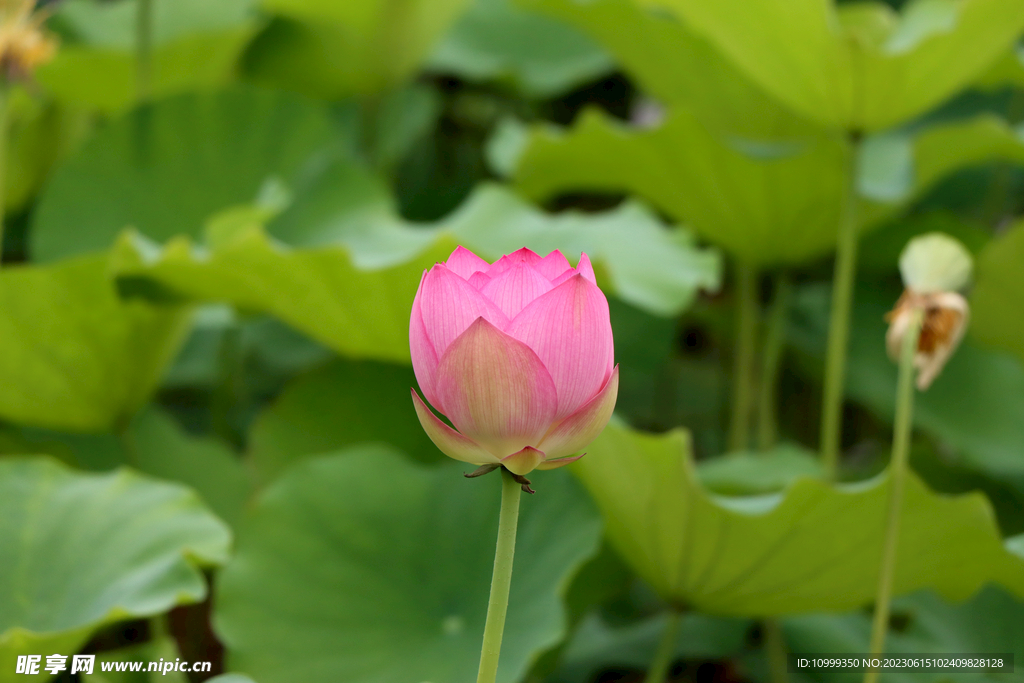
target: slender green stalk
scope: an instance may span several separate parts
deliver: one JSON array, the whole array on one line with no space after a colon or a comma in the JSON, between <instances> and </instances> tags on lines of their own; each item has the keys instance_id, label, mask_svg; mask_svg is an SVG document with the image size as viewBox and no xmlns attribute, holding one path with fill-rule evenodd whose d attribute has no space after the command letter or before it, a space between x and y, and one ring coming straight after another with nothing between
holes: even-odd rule
<instances>
[{"instance_id":1,"label":"slender green stalk","mask_svg":"<svg viewBox=\"0 0 1024 683\"><path fill-rule=\"evenodd\" d=\"M893 447L889 470L890 483L889 504L870 643L870 652L875 657L883 652L890 611L890 605L897 554L903 493L907 470L907 464L911 433L914 396L914 371L913 362L920 334L923 312L915 309L911 325L903 340L900 354ZM879 673L876 669L865 674L865 683L876 683Z\"/></svg>"},{"instance_id":2,"label":"slender green stalk","mask_svg":"<svg viewBox=\"0 0 1024 683\"><path fill-rule=\"evenodd\" d=\"M736 340L733 381L732 410L729 440L729 449L733 451L747 449L749 445L752 406L753 402L754 364L756 351L757 299L757 274L753 268L744 264L736 264Z\"/></svg>"},{"instance_id":3,"label":"slender green stalk","mask_svg":"<svg viewBox=\"0 0 1024 683\"><path fill-rule=\"evenodd\" d=\"M840 219L834 275L825 373L821 431L821 446L823 465L827 476L834 478L837 471L841 438L841 423L850 317L856 268L859 226L859 202L857 190L857 158L859 150L859 135L850 135L846 194Z\"/></svg>"},{"instance_id":4,"label":"slender green stalk","mask_svg":"<svg viewBox=\"0 0 1024 683\"><path fill-rule=\"evenodd\" d=\"M495 683L503 633L508 604L517 529L521 484L517 483L509 472L502 467L502 495L495 557L477 683Z\"/></svg>"},{"instance_id":5,"label":"slender green stalk","mask_svg":"<svg viewBox=\"0 0 1024 683\"><path fill-rule=\"evenodd\" d=\"M682 618L682 613L679 609L669 608L664 629L653 660L644 679L644 683L664 683L674 657L676 642Z\"/></svg>"},{"instance_id":6,"label":"slender green stalk","mask_svg":"<svg viewBox=\"0 0 1024 683\"><path fill-rule=\"evenodd\" d=\"M771 312L768 319L763 348L762 370L759 391L758 418L758 446L761 451L773 447L777 439L777 422L776 405L778 380L785 338L785 328L792 290L792 284L787 273L782 272L776 278L774 298Z\"/></svg>"},{"instance_id":7,"label":"slender green stalk","mask_svg":"<svg viewBox=\"0 0 1024 683\"><path fill-rule=\"evenodd\" d=\"M136 94L139 102L145 102L149 100L152 94L152 63L153 41L153 0L137 0L136 15Z\"/></svg>"},{"instance_id":8,"label":"slender green stalk","mask_svg":"<svg viewBox=\"0 0 1024 683\"><path fill-rule=\"evenodd\" d=\"M10 102L11 93L10 86L6 83L0 83L0 257L2 259L4 231L4 223L6 204L7 174L7 156L10 121Z\"/></svg>"},{"instance_id":9,"label":"slender green stalk","mask_svg":"<svg viewBox=\"0 0 1024 683\"><path fill-rule=\"evenodd\" d=\"M788 683L787 647L780 623L775 618L768 618L763 620L762 626L764 631L764 644L768 661L771 683Z\"/></svg>"}]
</instances>

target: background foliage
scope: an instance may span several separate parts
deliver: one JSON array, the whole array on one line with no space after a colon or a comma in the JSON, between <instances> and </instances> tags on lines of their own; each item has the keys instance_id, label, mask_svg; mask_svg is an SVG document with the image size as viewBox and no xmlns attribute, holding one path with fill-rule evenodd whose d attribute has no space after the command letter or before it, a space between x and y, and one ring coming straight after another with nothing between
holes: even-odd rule
<instances>
[{"instance_id":1,"label":"background foliage","mask_svg":"<svg viewBox=\"0 0 1024 683\"><path fill-rule=\"evenodd\" d=\"M0 682L12 680L17 654L96 653L100 661L209 659L219 683L464 683L475 672L499 505L496 478L466 481L421 432L409 399L408 316L420 273L462 243L490 260L521 247L589 254L610 301L621 380L616 419L577 466L535 477L536 496L525 500L499 681L506 683L641 681L671 608L686 610L675 644L673 680L781 682L765 651L774 628L794 652L866 651L884 516L896 370L885 356L883 315L901 293L896 258L909 237L938 229L958 237L977 257L969 337L918 406L889 643L892 652L1014 652L1024 662L1024 117L1024 6L1017 0L768 1L764 0L66 0L47 3L60 50L30 81L9 88L0 319ZM827 480L816 454L833 263L844 206L854 195L859 243L838 484ZM758 396L740 447L727 447L743 333L739 310L751 311L756 355L746 388ZM53 680L129 683L148 675L64 673ZM966 680L962 675L914 674L914 681ZM738 272L753 273L753 289L740 291Z\"/></svg>"}]
</instances>

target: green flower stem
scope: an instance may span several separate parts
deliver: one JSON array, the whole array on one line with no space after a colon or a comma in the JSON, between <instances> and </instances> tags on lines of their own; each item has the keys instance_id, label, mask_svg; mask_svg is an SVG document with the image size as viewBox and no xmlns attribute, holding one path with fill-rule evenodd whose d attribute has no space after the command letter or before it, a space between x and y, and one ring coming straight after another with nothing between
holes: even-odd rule
<instances>
[{"instance_id":1,"label":"green flower stem","mask_svg":"<svg viewBox=\"0 0 1024 683\"><path fill-rule=\"evenodd\" d=\"M153 41L153 0L136 0L137 4L136 11L136 91L138 102L148 101L152 94L152 63Z\"/></svg>"},{"instance_id":2,"label":"green flower stem","mask_svg":"<svg viewBox=\"0 0 1024 683\"><path fill-rule=\"evenodd\" d=\"M859 135L851 134L850 139L846 194L839 227L830 316L827 354L826 358L821 430L821 448L823 465L827 476L834 479L837 470L841 437L841 423L850 317L856 268L859 228L859 202L857 188L857 158L860 146Z\"/></svg>"},{"instance_id":3,"label":"green flower stem","mask_svg":"<svg viewBox=\"0 0 1024 683\"><path fill-rule=\"evenodd\" d=\"M792 284L787 273L780 273L776 278L774 298L768 321L763 345L762 376L759 391L758 418L758 448L765 451L775 445L777 438L777 425L776 404L778 379L785 339L785 329L792 291Z\"/></svg>"},{"instance_id":4,"label":"green flower stem","mask_svg":"<svg viewBox=\"0 0 1024 683\"><path fill-rule=\"evenodd\" d=\"M668 612L664 629L653 660L644 679L644 683L664 683L670 666L674 657L676 642L682 619L682 613L679 609L671 608Z\"/></svg>"},{"instance_id":5,"label":"green flower stem","mask_svg":"<svg viewBox=\"0 0 1024 683\"><path fill-rule=\"evenodd\" d=\"M494 683L496 679L501 645L507 610L516 538L521 487L506 469L502 467L502 495L495 557L477 683Z\"/></svg>"},{"instance_id":6,"label":"green flower stem","mask_svg":"<svg viewBox=\"0 0 1024 683\"><path fill-rule=\"evenodd\" d=\"M6 82L0 82L0 257L2 257L4 232L4 222L6 206L7 174L7 164L8 142L10 126L10 110L11 88Z\"/></svg>"},{"instance_id":7,"label":"green flower stem","mask_svg":"<svg viewBox=\"0 0 1024 683\"><path fill-rule=\"evenodd\" d=\"M776 618L768 618L763 621L762 626L764 634L764 643L769 669L771 683L788 683L787 648L781 625Z\"/></svg>"},{"instance_id":8,"label":"green flower stem","mask_svg":"<svg viewBox=\"0 0 1024 683\"><path fill-rule=\"evenodd\" d=\"M912 418L914 398L914 356L917 349L923 316L923 311L915 310L911 324L902 342L899 367L893 448L889 469L890 483L889 504L870 643L870 652L874 657L883 652L889 617L898 542L903 493L908 467L907 463L912 426ZM865 673L865 683L876 683L880 672L876 670Z\"/></svg>"},{"instance_id":9,"label":"green flower stem","mask_svg":"<svg viewBox=\"0 0 1024 683\"><path fill-rule=\"evenodd\" d=\"M728 446L731 451L748 449L749 445L751 414L753 403L754 364L756 352L757 300L757 274L753 268L745 264L736 264L736 291L737 305L736 316L736 340L733 382L731 423Z\"/></svg>"}]
</instances>

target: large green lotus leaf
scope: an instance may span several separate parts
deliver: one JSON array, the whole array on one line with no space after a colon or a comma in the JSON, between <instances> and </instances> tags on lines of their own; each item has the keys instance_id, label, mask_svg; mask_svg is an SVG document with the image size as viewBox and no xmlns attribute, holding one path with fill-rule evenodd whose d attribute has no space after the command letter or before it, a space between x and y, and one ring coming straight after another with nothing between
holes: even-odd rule
<instances>
[{"instance_id":1,"label":"large green lotus leaf","mask_svg":"<svg viewBox=\"0 0 1024 683\"><path fill-rule=\"evenodd\" d=\"M326 226L335 229L333 245L290 249L270 239L257 224L243 225L211 250L198 248L186 237L176 238L160 249L129 232L117 244L115 269L123 280L146 283L173 295L202 300L227 301L242 309L269 313L342 354L359 358L409 362L408 323L412 301L423 271L436 262L445 260L459 242L493 260L525 245L543 253L559 247L571 257L586 250L602 268L612 289L622 298L662 314L671 314L688 306L700 288L717 289L720 265L717 254L697 248L688 232L667 230L644 208L632 203L602 216L590 217L577 214L548 217L500 188L488 187L477 193L464 208L432 229L416 229L393 218L357 211L345 213L340 224Z\"/></svg>"},{"instance_id":2,"label":"large green lotus leaf","mask_svg":"<svg viewBox=\"0 0 1024 683\"><path fill-rule=\"evenodd\" d=\"M203 252L186 237L176 238L152 255L153 245L145 242L136 234L126 232L115 249L118 273L124 280L148 283L173 295L199 300L226 301L243 310L269 313L345 356L404 362L409 362L408 323L413 298L424 269L447 258L456 245L445 236L411 259L387 268L366 271L355 264L348 250L339 246L291 250L270 240L259 226L252 226L211 252Z\"/></svg>"},{"instance_id":3,"label":"large green lotus leaf","mask_svg":"<svg viewBox=\"0 0 1024 683\"><path fill-rule=\"evenodd\" d=\"M159 478L183 483L195 490L219 517L233 526L237 524L251 489L250 477L239 458L223 443L211 437L196 437L186 434L169 415L154 408L145 411L136 416L122 440L127 452L125 456L128 463L145 473Z\"/></svg>"},{"instance_id":4,"label":"large green lotus leaf","mask_svg":"<svg viewBox=\"0 0 1024 683\"><path fill-rule=\"evenodd\" d=\"M728 0L711 3L700 0L641 0L643 5L663 7L676 12L713 43L766 90L798 112L824 125L849 130L880 130L912 118L949 97L976 78L1005 52L1024 28L1024 6L1015 0L912 0L898 14L880 2L848 3L837 8L831 0L756 1Z\"/></svg>"},{"instance_id":5,"label":"large green lotus leaf","mask_svg":"<svg viewBox=\"0 0 1024 683\"><path fill-rule=\"evenodd\" d=\"M826 135L795 142L745 142L715 134L684 107L676 107L656 130L631 128L593 110L584 113L572 129L534 128L520 151L514 174L518 188L532 199L546 199L561 192L587 190L634 192L742 260L761 265L800 263L828 252L835 244L849 151L842 141ZM859 185L863 196L861 211L865 228L871 228L901 209L953 169L991 159L1024 159L1024 143L1003 121L987 116L967 121L934 126L904 139L883 140L865 150ZM905 148L906 173L871 174L881 166L887 168L893 145Z\"/></svg>"},{"instance_id":6,"label":"large green lotus leaf","mask_svg":"<svg viewBox=\"0 0 1024 683\"><path fill-rule=\"evenodd\" d=\"M559 248L573 261L584 251L600 266L607 282L620 298L656 314L674 316L689 306L700 289L718 289L721 264L717 252L698 248L688 230L666 229L662 222L643 207L631 202L602 214L563 213L553 216L540 211L499 185L483 184L455 212L430 225L410 223L400 218L389 193L381 185L378 179L349 164L336 164L293 202L292 207L269 225L270 233L291 244L309 246L341 243L351 249L356 264L372 269L403 262L445 235L491 260L525 246L544 254Z\"/></svg>"},{"instance_id":7,"label":"large green lotus leaf","mask_svg":"<svg viewBox=\"0 0 1024 683\"><path fill-rule=\"evenodd\" d=\"M994 91L1008 87L1024 87L1024 49L1019 43L1013 45L999 58L973 83L973 87L983 90Z\"/></svg>"},{"instance_id":8,"label":"large green lotus leaf","mask_svg":"<svg viewBox=\"0 0 1024 683\"><path fill-rule=\"evenodd\" d=\"M891 629L886 638L886 652L891 654L910 653L1014 653L1016 667L1024 653L1024 602L993 586L986 586L968 601L958 604L950 604L929 591L922 591L893 600L892 611L899 629ZM786 618L782 623L789 650L797 652L867 652L871 627L871 614L862 612L838 615L810 615ZM888 683L904 683L950 681L966 683L970 681L1005 682L1020 680L1020 674L887 672L880 679ZM824 674L817 681L849 681L849 674Z\"/></svg>"},{"instance_id":9,"label":"large green lotus leaf","mask_svg":"<svg viewBox=\"0 0 1024 683\"><path fill-rule=\"evenodd\" d=\"M914 420L916 427L946 442L962 465L993 475L1021 477L1024 471L1024 364L1011 354L979 348L969 334L930 388L915 398ZM880 290L877 285L857 288L851 323L847 394L887 422L893 418L895 403L896 366L887 356L885 349L885 314L896 301L900 291ZM823 358L826 344L830 290L826 287L813 286L801 290L796 297L788 339L793 345L817 359ZM1013 325L1012 316L1004 315L1004 319Z\"/></svg>"},{"instance_id":10,"label":"large green lotus leaf","mask_svg":"<svg viewBox=\"0 0 1024 683\"><path fill-rule=\"evenodd\" d=\"M190 315L181 307L154 307L140 301L121 301L109 272L108 256L86 256L46 266L16 266L0 270L0 373L5 379L0 385L0 416L27 425L75 431L101 431L126 422L148 399L187 333Z\"/></svg>"},{"instance_id":11,"label":"large green lotus leaf","mask_svg":"<svg viewBox=\"0 0 1024 683\"><path fill-rule=\"evenodd\" d=\"M685 432L675 431L662 436L646 435L612 423L589 448L589 455L573 466L603 511L609 538L626 561L666 599L707 613L738 616L762 616L854 608L868 603L875 595L889 495L889 479L885 474L856 484L830 484L811 478L796 479L783 493L746 497L712 496L697 482ZM1024 560L1005 549L987 498L977 493L953 497L934 494L912 474L906 486L894 587L897 595L928 586L953 599L965 599L986 582L998 582L1024 597Z\"/></svg>"},{"instance_id":12,"label":"large green lotus leaf","mask_svg":"<svg viewBox=\"0 0 1024 683\"><path fill-rule=\"evenodd\" d=\"M972 317L970 331L974 338L989 345L1013 352L1024 361L1024 222L1019 222L1002 235L990 242L978 256L976 262L976 283L970 298Z\"/></svg>"},{"instance_id":13,"label":"large green lotus leaf","mask_svg":"<svg viewBox=\"0 0 1024 683\"><path fill-rule=\"evenodd\" d=\"M456 23L436 47L426 65L429 70L447 74L454 74L469 80L508 80L529 97L551 97L562 93L581 83L601 77L614 69L612 61L602 48L569 25L515 7L511 0L475 0L472 6Z\"/></svg>"},{"instance_id":14,"label":"large green lotus leaf","mask_svg":"<svg viewBox=\"0 0 1024 683\"><path fill-rule=\"evenodd\" d=\"M665 628L665 615L659 615L625 625L613 625L606 622L598 612L592 612L579 625L560 656L556 672L546 680L552 683L586 683L596 680L595 675L603 669L628 667L639 670L646 670L654 658L657 647ZM743 650L747 635L752 625L749 620L716 617L690 612L682 616L674 650L674 659L723 659L737 655Z\"/></svg>"},{"instance_id":15,"label":"large green lotus leaf","mask_svg":"<svg viewBox=\"0 0 1024 683\"><path fill-rule=\"evenodd\" d=\"M567 22L578 27L606 47L643 90L665 104L686 106L709 128L724 135L761 140L770 139L803 139L814 135L813 125L797 116L765 92L704 39L670 15L647 11L632 0L599 0L588 2L576 0L516 0L517 4Z\"/></svg>"},{"instance_id":16,"label":"large green lotus leaf","mask_svg":"<svg viewBox=\"0 0 1024 683\"><path fill-rule=\"evenodd\" d=\"M137 101L137 61L135 51L135 5L129 1L104 4L79 0L62 4L53 21L72 38L57 54L56 59L38 70L38 78L59 100L108 112L120 111ZM214 2L203 0L158 0L153 7L153 51L151 69L151 94L160 96L224 84L232 78L238 58L257 28L251 0L225 0Z\"/></svg>"},{"instance_id":17,"label":"large green lotus leaf","mask_svg":"<svg viewBox=\"0 0 1024 683\"><path fill-rule=\"evenodd\" d=\"M124 110L137 102L137 61L132 53L75 45L70 45L60 50L57 57L38 71L38 79L58 101L89 108L111 114ZM241 52L254 33L255 26L249 25L228 32L182 38L156 49L152 59L151 94L160 97L224 85L232 79ZM95 74L104 74L98 79Z\"/></svg>"},{"instance_id":18,"label":"large green lotus leaf","mask_svg":"<svg viewBox=\"0 0 1024 683\"><path fill-rule=\"evenodd\" d=\"M327 363L336 354L300 332L270 316L238 315L231 307L220 304L210 304L197 309L191 334L165 374L161 386L164 391L226 391L235 397L235 405L229 412L249 410L247 404L258 397L275 395L295 376ZM225 384L227 374L242 380L237 385ZM244 370L241 376L236 375L238 370Z\"/></svg>"},{"instance_id":19,"label":"large green lotus leaf","mask_svg":"<svg viewBox=\"0 0 1024 683\"><path fill-rule=\"evenodd\" d=\"M848 150L842 141L826 137L773 150L774 158L751 156L741 147L728 145L682 106L672 110L662 126L652 130L630 129L593 110L584 113L568 134L537 128L523 152L515 175L518 188L533 199L547 198L561 191L585 190L626 191L639 195L678 220L684 220L697 232L746 262L761 264L800 262L828 251L834 244Z\"/></svg>"},{"instance_id":20,"label":"large green lotus leaf","mask_svg":"<svg viewBox=\"0 0 1024 683\"><path fill-rule=\"evenodd\" d=\"M55 163L66 155L86 134L90 126L89 118L85 113L60 106L52 100L45 101L21 88L13 88L10 92L8 103L9 129L9 139L6 153L7 173L4 194L4 202L7 213L12 213L22 209L35 195L48 176Z\"/></svg>"},{"instance_id":21,"label":"large green lotus leaf","mask_svg":"<svg viewBox=\"0 0 1024 683\"><path fill-rule=\"evenodd\" d=\"M214 620L215 629L228 648L231 667L265 683L346 681L350 683L463 683L476 675L490 583L500 495L498 476L467 481L462 463L427 469L383 447L363 447L299 464L269 488L240 530L236 554L219 579ZM599 548L600 519L583 490L567 474L555 472L533 478L537 494L522 500L513 577L498 682L518 682L536 655L560 641L567 629L562 597L572 575Z\"/></svg>"},{"instance_id":22,"label":"large green lotus leaf","mask_svg":"<svg viewBox=\"0 0 1024 683\"><path fill-rule=\"evenodd\" d=\"M259 36L246 60L246 71L249 77L324 98L337 99L348 95L378 93L398 85L413 74L438 40L469 4L469 0L415 0L398 3L388 0L262 0L264 10L284 18L271 24L266 34Z\"/></svg>"},{"instance_id":23,"label":"large green lotus leaf","mask_svg":"<svg viewBox=\"0 0 1024 683\"><path fill-rule=\"evenodd\" d=\"M1024 164L1024 132L1012 127L1003 119L990 115L982 115L963 121L953 122L924 129L914 139L914 173L913 194L920 194L937 181L954 170L995 160Z\"/></svg>"},{"instance_id":24,"label":"large green lotus leaf","mask_svg":"<svg viewBox=\"0 0 1024 683\"><path fill-rule=\"evenodd\" d=\"M781 444L771 449L757 452L743 451L729 453L723 456L702 460L696 464L697 477L703 487L715 493L730 495L743 495L775 492L783 489L798 478L824 478L820 458L814 453L794 444Z\"/></svg>"},{"instance_id":25,"label":"large green lotus leaf","mask_svg":"<svg viewBox=\"0 0 1024 683\"><path fill-rule=\"evenodd\" d=\"M158 482L124 469L103 475L78 473L49 458L0 457L0 681L16 681L15 662L18 654L73 654L98 627L114 621L159 614L178 604L200 601L206 596L206 584L201 568L226 562L231 534L223 523L207 511L193 492L179 485Z\"/></svg>"},{"instance_id":26,"label":"large green lotus leaf","mask_svg":"<svg viewBox=\"0 0 1024 683\"><path fill-rule=\"evenodd\" d=\"M48 454L76 468L98 472L106 472L122 466L129 466L146 474L187 485L198 493L214 513L232 525L236 523L251 489L250 478L241 461L226 445L214 438L188 435L167 413L153 407L140 411L120 433L76 434L29 428L7 430L0 442L0 453L10 454L27 453Z\"/></svg>"},{"instance_id":27,"label":"large green lotus leaf","mask_svg":"<svg viewBox=\"0 0 1024 683\"><path fill-rule=\"evenodd\" d=\"M692 28L702 34L756 82L795 110L802 112L811 119L830 125L843 124L853 96L850 80L850 67L839 40L838 23L831 0L798 0L780 3L763 0L755 2L723 1L712 6L687 0L639 0L641 5L669 8L685 19Z\"/></svg>"},{"instance_id":28,"label":"large green lotus leaf","mask_svg":"<svg viewBox=\"0 0 1024 683\"><path fill-rule=\"evenodd\" d=\"M294 182L316 155L330 154L339 138L327 108L287 94L239 88L212 94L178 96L130 113L105 127L56 170L36 207L31 234L31 254L37 260L48 260L76 253L109 249L120 231L130 225L154 239L164 240L179 233L199 235L208 216L231 205L252 202L268 181Z\"/></svg>"},{"instance_id":29,"label":"large green lotus leaf","mask_svg":"<svg viewBox=\"0 0 1024 683\"><path fill-rule=\"evenodd\" d=\"M136 49L137 19L136 6L129 2L97 2L93 0L66 0L57 7L51 22L65 37L65 42L128 51ZM255 0L220 0L213 4L205 0L151 0L153 45L159 46L190 35L211 34L233 29L251 20L254 15Z\"/></svg>"},{"instance_id":30,"label":"large green lotus leaf","mask_svg":"<svg viewBox=\"0 0 1024 683\"><path fill-rule=\"evenodd\" d=\"M416 386L415 377L409 367L373 362L358 362L339 360L294 381L253 423L248 439L250 460L260 481L269 482L289 465L307 457L334 451L361 442L387 442L420 460L435 460L443 456L426 436L415 416L411 401L404 401L410 388Z\"/></svg>"}]
</instances>

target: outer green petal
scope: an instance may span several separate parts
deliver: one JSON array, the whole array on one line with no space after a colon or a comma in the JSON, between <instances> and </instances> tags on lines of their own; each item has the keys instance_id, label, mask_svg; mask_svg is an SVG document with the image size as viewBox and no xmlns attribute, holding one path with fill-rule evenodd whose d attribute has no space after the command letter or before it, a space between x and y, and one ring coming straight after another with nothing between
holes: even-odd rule
<instances>
[{"instance_id":1,"label":"outer green petal","mask_svg":"<svg viewBox=\"0 0 1024 683\"><path fill-rule=\"evenodd\" d=\"M431 440L444 454L454 459L474 464L498 463L498 459L482 448L475 442L449 427L436 417L417 394L415 390L411 389L414 404L420 423Z\"/></svg>"},{"instance_id":2,"label":"outer green petal","mask_svg":"<svg viewBox=\"0 0 1024 683\"><path fill-rule=\"evenodd\" d=\"M579 455L548 460L539 464L537 469L542 471L556 469L577 461L587 454L584 453Z\"/></svg>"},{"instance_id":3,"label":"outer green petal","mask_svg":"<svg viewBox=\"0 0 1024 683\"><path fill-rule=\"evenodd\" d=\"M519 475L524 475L536 468L544 461L545 454L537 449L527 446L521 450L502 459L501 462L511 473Z\"/></svg>"}]
</instances>

